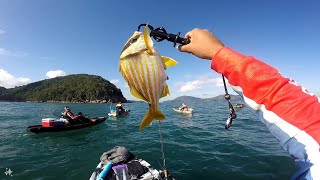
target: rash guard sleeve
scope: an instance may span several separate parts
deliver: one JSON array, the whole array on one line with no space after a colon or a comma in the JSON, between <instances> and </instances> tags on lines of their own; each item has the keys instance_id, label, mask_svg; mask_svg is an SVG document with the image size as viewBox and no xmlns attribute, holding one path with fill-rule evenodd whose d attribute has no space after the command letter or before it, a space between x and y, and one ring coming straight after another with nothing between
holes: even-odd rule
<instances>
[{"instance_id":1,"label":"rash guard sleeve","mask_svg":"<svg viewBox=\"0 0 320 180\"><path fill-rule=\"evenodd\" d=\"M253 111L260 120L265 124L268 129L278 140L282 148L286 150L291 156L295 158L296 164L299 170L292 178L320 179L320 153L319 149L320 137L320 102L317 96L309 92L304 88L295 83L292 79L283 77L276 69L258 60L251 56L245 56L226 47L224 47L213 57L211 65L212 69L224 75L228 80L233 89L243 98L245 102Z\"/></svg>"}]
</instances>

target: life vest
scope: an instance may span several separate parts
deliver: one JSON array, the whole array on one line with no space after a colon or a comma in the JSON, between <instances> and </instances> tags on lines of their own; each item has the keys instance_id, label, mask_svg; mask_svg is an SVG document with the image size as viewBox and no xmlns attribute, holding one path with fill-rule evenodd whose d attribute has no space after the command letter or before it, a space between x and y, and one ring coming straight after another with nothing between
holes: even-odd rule
<instances>
[{"instance_id":1,"label":"life vest","mask_svg":"<svg viewBox=\"0 0 320 180\"><path fill-rule=\"evenodd\" d=\"M68 120L73 118L69 117L71 116L70 115L73 117L74 116L72 112L70 111L66 111L68 112L64 112L62 115L63 118ZM69 112L69 116L68 114Z\"/></svg>"}]
</instances>

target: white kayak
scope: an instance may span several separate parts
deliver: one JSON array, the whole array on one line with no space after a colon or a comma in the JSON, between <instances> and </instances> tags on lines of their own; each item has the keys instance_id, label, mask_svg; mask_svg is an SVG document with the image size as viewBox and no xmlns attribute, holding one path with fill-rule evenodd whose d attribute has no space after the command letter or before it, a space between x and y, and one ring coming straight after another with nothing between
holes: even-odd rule
<instances>
[{"instance_id":1,"label":"white kayak","mask_svg":"<svg viewBox=\"0 0 320 180\"><path fill-rule=\"evenodd\" d=\"M193 113L193 109L192 108L188 108L188 110L181 110L176 108L172 108L174 111L179 113L186 114L192 114Z\"/></svg>"}]
</instances>

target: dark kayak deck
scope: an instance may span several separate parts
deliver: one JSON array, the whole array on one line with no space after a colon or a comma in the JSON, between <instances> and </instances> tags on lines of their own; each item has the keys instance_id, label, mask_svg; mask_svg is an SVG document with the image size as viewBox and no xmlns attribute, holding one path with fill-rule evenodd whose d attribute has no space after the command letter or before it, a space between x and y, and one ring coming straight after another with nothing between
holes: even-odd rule
<instances>
[{"instance_id":1,"label":"dark kayak deck","mask_svg":"<svg viewBox=\"0 0 320 180\"><path fill-rule=\"evenodd\" d=\"M88 122L80 124L68 125L63 125L48 127L44 127L41 125L28 126L27 129L30 132L35 133L50 132L68 131L71 130L84 128L89 126L93 126L94 125L99 124L105 121L107 119L104 117L99 117L97 118L90 118L90 120L96 120L93 122Z\"/></svg>"}]
</instances>

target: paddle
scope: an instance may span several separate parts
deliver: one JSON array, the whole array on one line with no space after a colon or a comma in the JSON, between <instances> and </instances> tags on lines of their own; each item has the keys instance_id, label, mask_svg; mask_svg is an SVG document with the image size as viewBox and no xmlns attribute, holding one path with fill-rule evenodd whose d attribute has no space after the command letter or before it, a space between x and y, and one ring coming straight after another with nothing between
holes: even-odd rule
<instances>
[{"instance_id":1,"label":"paddle","mask_svg":"<svg viewBox=\"0 0 320 180\"><path fill-rule=\"evenodd\" d=\"M55 115L55 110L53 110L52 113L53 115L59 118L62 117L60 116L56 114Z\"/></svg>"}]
</instances>

